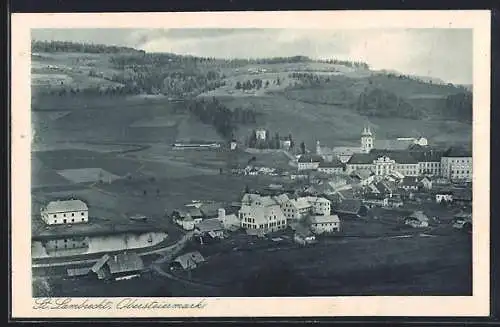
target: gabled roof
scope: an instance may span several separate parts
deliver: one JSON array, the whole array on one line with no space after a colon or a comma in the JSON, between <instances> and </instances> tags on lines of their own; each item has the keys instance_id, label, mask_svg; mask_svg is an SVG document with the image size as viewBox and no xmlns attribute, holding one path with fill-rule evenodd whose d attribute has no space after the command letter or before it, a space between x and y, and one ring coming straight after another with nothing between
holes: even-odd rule
<instances>
[{"instance_id":1,"label":"gabled roof","mask_svg":"<svg viewBox=\"0 0 500 327\"><path fill-rule=\"evenodd\" d=\"M299 163L314 163L318 162L318 163L323 161L323 159L321 156L317 155L304 154L306 155L301 155L299 159L298 160Z\"/></svg>"},{"instance_id":2,"label":"gabled roof","mask_svg":"<svg viewBox=\"0 0 500 327\"><path fill-rule=\"evenodd\" d=\"M211 219L206 219L200 222L195 228L201 232L202 233L204 233L212 231L218 231L223 230L223 227L221 222L217 218L213 218Z\"/></svg>"},{"instance_id":3,"label":"gabled roof","mask_svg":"<svg viewBox=\"0 0 500 327\"><path fill-rule=\"evenodd\" d=\"M319 216L314 216L310 218L311 222L311 224L333 223L337 223L341 221L337 215L327 215L321 216L317 215Z\"/></svg>"},{"instance_id":4,"label":"gabled roof","mask_svg":"<svg viewBox=\"0 0 500 327\"><path fill-rule=\"evenodd\" d=\"M111 256L106 263L110 270L111 274L121 273L125 272L138 271L144 269L144 264L142 258L136 253L131 253L127 252Z\"/></svg>"},{"instance_id":5,"label":"gabled roof","mask_svg":"<svg viewBox=\"0 0 500 327\"><path fill-rule=\"evenodd\" d=\"M45 211L49 213L65 212L76 211L87 211L88 207L83 201L74 199L72 200L65 200L53 201L49 202L45 208Z\"/></svg>"},{"instance_id":6,"label":"gabled roof","mask_svg":"<svg viewBox=\"0 0 500 327\"><path fill-rule=\"evenodd\" d=\"M343 168L344 166L344 164L337 158L335 157L331 160L333 161L324 161L320 162L319 167L320 168Z\"/></svg>"},{"instance_id":7,"label":"gabled roof","mask_svg":"<svg viewBox=\"0 0 500 327\"><path fill-rule=\"evenodd\" d=\"M370 151L370 153L374 158L372 161L377 159L378 158L385 156L393 160L395 160L396 163L401 164L417 164L418 162L416 159L411 156L409 151L403 150L386 150L374 149Z\"/></svg>"},{"instance_id":8,"label":"gabled roof","mask_svg":"<svg viewBox=\"0 0 500 327\"><path fill-rule=\"evenodd\" d=\"M373 163L373 160L375 160L374 156L369 153L354 153L347 162L347 164L369 164Z\"/></svg>"},{"instance_id":9,"label":"gabled roof","mask_svg":"<svg viewBox=\"0 0 500 327\"><path fill-rule=\"evenodd\" d=\"M375 149L396 150L406 150L408 149L410 145L414 144L414 140L402 140L380 139L376 139L374 142L374 147Z\"/></svg>"},{"instance_id":10,"label":"gabled roof","mask_svg":"<svg viewBox=\"0 0 500 327\"><path fill-rule=\"evenodd\" d=\"M416 160L419 162L440 162L443 155L443 151L437 150L428 150L426 151L410 151L410 155Z\"/></svg>"},{"instance_id":11,"label":"gabled roof","mask_svg":"<svg viewBox=\"0 0 500 327\"><path fill-rule=\"evenodd\" d=\"M198 265L197 264L201 263L205 261L205 259L201 254L200 252L197 251L191 252L182 255L177 258L173 261L179 263L183 269L190 269L194 268Z\"/></svg>"},{"instance_id":12,"label":"gabled roof","mask_svg":"<svg viewBox=\"0 0 500 327\"><path fill-rule=\"evenodd\" d=\"M353 199L354 197L354 192L352 188L347 188L349 189L343 189L336 192L342 200L349 199Z\"/></svg>"},{"instance_id":13,"label":"gabled roof","mask_svg":"<svg viewBox=\"0 0 500 327\"><path fill-rule=\"evenodd\" d=\"M335 209L336 213L358 214L361 208L361 201L357 199L345 199L339 203Z\"/></svg>"}]
</instances>

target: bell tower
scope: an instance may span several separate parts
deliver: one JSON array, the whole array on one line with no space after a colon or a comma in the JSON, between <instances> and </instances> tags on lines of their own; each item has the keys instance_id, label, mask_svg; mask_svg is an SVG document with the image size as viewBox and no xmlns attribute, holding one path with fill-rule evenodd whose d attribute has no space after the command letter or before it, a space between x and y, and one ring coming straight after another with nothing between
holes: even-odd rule
<instances>
[{"instance_id":1,"label":"bell tower","mask_svg":"<svg viewBox=\"0 0 500 327\"><path fill-rule=\"evenodd\" d=\"M370 129L370 127L364 127L364 128L361 135L361 152L364 153L368 153L373 149L374 139Z\"/></svg>"}]
</instances>

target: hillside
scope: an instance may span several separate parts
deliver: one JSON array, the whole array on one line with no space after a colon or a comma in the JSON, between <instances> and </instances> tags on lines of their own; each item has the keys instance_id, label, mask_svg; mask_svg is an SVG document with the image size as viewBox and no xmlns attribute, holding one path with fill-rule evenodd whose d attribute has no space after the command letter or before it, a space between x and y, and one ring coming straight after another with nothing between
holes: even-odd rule
<instances>
[{"instance_id":1,"label":"hillside","mask_svg":"<svg viewBox=\"0 0 500 327\"><path fill-rule=\"evenodd\" d=\"M140 113L135 112L153 106L154 110L148 110L151 122L157 119L168 122L168 129L182 130L182 138L189 138L189 130L201 131L194 124L196 118L210 132L196 133L200 135L219 135L227 139L233 135L243 142L253 128L261 126L281 135L292 133L297 141L303 140L312 148L317 139L326 145L357 144L360 130L365 123L371 125L378 138L424 135L434 143L447 142L470 143L472 134L471 117L472 94L464 87L428 81L424 79L387 72L372 72L367 65L335 61L315 61L305 57L275 58L256 60L227 60L167 54L149 54L142 51L128 48L63 44L33 45L32 66L33 109L51 109L72 106L99 108L112 107L106 120L113 121L113 115L120 115L117 105L138 108L125 110L135 116L134 120L114 119L125 126L116 126L116 133L123 133L124 128L135 132L126 135L126 139L133 139L138 130ZM172 108L171 99L190 99L191 105L175 105L175 114L189 119L170 119ZM138 94L155 95L154 104L135 99ZM156 142L163 140L157 125L158 135L149 137ZM110 135L114 129L109 130L103 129L112 140L120 137ZM142 122L142 131L154 128ZM217 125L215 121L223 121L223 126ZM203 101L202 110L196 103ZM143 135L144 142L149 138Z\"/></svg>"}]
</instances>

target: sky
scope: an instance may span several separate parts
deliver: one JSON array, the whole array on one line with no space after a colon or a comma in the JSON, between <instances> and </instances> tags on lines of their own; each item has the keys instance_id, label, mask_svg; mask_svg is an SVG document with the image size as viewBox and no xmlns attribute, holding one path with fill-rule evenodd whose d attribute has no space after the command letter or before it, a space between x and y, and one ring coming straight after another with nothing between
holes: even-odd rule
<instances>
[{"instance_id":1,"label":"sky","mask_svg":"<svg viewBox=\"0 0 500 327\"><path fill-rule=\"evenodd\" d=\"M472 84L472 54L473 50L472 29L378 29L338 30L274 29L183 29L40 29L32 30L32 37L36 40L52 40L85 42L132 47L150 52L167 52L221 58L259 58L302 55L320 59L328 59L332 58L364 61L374 69L394 70L407 74L432 77L456 84Z\"/></svg>"}]
</instances>

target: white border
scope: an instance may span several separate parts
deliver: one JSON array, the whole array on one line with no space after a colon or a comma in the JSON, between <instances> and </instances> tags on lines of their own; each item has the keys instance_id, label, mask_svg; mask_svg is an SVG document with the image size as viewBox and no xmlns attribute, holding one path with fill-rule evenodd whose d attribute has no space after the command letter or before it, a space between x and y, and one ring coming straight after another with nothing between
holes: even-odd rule
<instances>
[{"instance_id":1,"label":"white border","mask_svg":"<svg viewBox=\"0 0 500 327\"><path fill-rule=\"evenodd\" d=\"M232 317L237 316L246 317L259 316L263 317L340 316L489 316L489 218L489 146L490 120L490 11L339 11L335 12L315 11L311 12L257 12L175 13L25 14L12 14L12 62L12 159L11 163L12 173L12 318L59 317ZM473 161L474 165L473 206L474 225L473 248L473 296L467 297L320 297L298 298L206 298L208 305L203 309L167 310L112 310L108 311L70 310L33 310L31 294L31 250L29 234L30 229L30 132L30 28L122 28L172 28L189 27L248 28L252 27L265 28L349 29L384 28L473 28L474 86ZM169 299L185 302L189 299ZM194 298L188 302L197 302ZM141 298L142 303L148 299Z\"/></svg>"}]
</instances>

